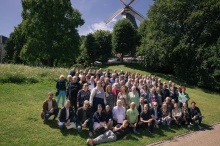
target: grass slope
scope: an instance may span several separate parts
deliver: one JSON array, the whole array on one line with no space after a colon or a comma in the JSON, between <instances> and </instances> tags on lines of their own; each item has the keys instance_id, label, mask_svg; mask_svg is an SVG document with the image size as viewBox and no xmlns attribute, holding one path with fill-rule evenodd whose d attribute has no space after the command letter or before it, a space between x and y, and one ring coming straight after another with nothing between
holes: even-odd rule
<instances>
[{"instance_id":1,"label":"grass slope","mask_svg":"<svg viewBox=\"0 0 220 146\"><path fill-rule=\"evenodd\" d=\"M40 116L43 101L47 98L47 92L51 91L55 92L55 81L59 76L61 74L67 75L69 73L68 69L61 68L57 69L53 68L35 68L19 65L0 65L0 113L1 117L0 124L0 145L85 145L85 142L88 137L88 134L85 128L79 135L75 129L67 130L59 130L56 123L50 121L44 124ZM187 92L192 100L196 101L202 112L203 116L203 126L205 126L220 121L220 109L219 105L220 103L220 94L195 87L187 86ZM188 131L185 127L180 130L178 130L173 126L170 131L165 128L156 129L154 135L150 135L147 131L141 131L141 136L134 135L130 135L127 140L121 140L114 143L107 143L101 145L120 145L124 146L128 145L133 146L140 146L148 144L173 137L173 136L188 132ZM138 72L142 74L147 74L151 73L139 69L138 67L134 66L115 65L103 68L117 69L134 72L134 73ZM173 76L159 74L155 74L160 77L161 77L163 81L171 80L175 80L176 83L182 83ZM17 81L20 83L4 83L8 81L10 82ZM34 83L30 80L28 78L34 78ZM192 130L196 130L196 128L192 128Z\"/></svg>"}]
</instances>

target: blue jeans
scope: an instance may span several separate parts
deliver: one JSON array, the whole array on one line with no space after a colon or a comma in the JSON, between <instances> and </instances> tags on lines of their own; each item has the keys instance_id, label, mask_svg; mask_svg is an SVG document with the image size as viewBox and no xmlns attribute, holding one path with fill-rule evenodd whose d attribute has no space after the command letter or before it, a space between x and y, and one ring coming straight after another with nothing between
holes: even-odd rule
<instances>
[{"instance_id":1,"label":"blue jeans","mask_svg":"<svg viewBox=\"0 0 220 146\"><path fill-rule=\"evenodd\" d=\"M89 127L89 132L93 132L94 119L92 118L90 118L89 123L88 121L86 126ZM76 123L76 128L81 131L82 129L82 123L80 122L81 123Z\"/></svg>"},{"instance_id":2,"label":"blue jeans","mask_svg":"<svg viewBox=\"0 0 220 146\"><path fill-rule=\"evenodd\" d=\"M44 113L45 119L49 119L50 117L50 116L54 115L54 120L55 120L59 112L59 111L58 107L57 109L55 109L53 113Z\"/></svg>"},{"instance_id":3,"label":"blue jeans","mask_svg":"<svg viewBox=\"0 0 220 146\"><path fill-rule=\"evenodd\" d=\"M201 125L202 117L203 116L197 116L195 120L195 121L198 120L198 125Z\"/></svg>"},{"instance_id":4,"label":"blue jeans","mask_svg":"<svg viewBox=\"0 0 220 146\"><path fill-rule=\"evenodd\" d=\"M66 94L66 91L64 90L59 90L59 93L57 99L57 104L59 105L60 98L62 95L62 107L64 107L64 103Z\"/></svg>"}]
</instances>

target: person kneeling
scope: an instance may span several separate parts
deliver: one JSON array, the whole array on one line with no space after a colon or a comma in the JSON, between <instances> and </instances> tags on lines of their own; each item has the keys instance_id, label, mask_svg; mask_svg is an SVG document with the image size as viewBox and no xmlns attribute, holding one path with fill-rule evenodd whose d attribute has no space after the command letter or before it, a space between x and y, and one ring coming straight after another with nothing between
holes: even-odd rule
<instances>
[{"instance_id":1,"label":"person kneeling","mask_svg":"<svg viewBox=\"0 0 220 146\"><path fill-rule=\"evenodd\" d=\"M85 99L83 107L81 107L77 110L76 114L76 118L77 128L79 132L83 129L81 128L84 127L88 126L89 128L89 136L92 137L93 135L93 129L94 119L92 117L91 109L89 107L89 102L90 101L86 100Z\"/></svg>"},{"instance_id":2,"label":"person kneeling","mask_svg":"<svg viewBox=\"0 0 220 146\"><path fill-rule=\"evenodd\" d=\"M66 100L65 105L66 106L62 108L60 113L59 120L59 127L62 128L63 128L64 124L66 126L70 126L73 121L75 123L76 121L74 115L74 111L72 107L69 105L71 105L70 100Z\"/></svg>"},{"instance_id":3,"label":"person kneeling","mask_svg":"<svg viewBox=\"0 0 220 146\"><path fill-rule=\"evenodd\" d=\"M136 107L134 102L133 101L130 105L130 109L128 109L126 113L127 119L129 122L129 126L131 131L136 134L140 134L136 129L138 121L138 116L139 114L136 108L134 107Z\"/></svg>"},{"instance_id":4,"label":"person kneeling","mask_svg":"<svg viewBox=\"0 0 220 146\"><path fill-rule=\"evenodd\" d=\"M130 130L128 126L129 122L126 120L124 120L122 125L119 124L115 126L113 130L109 130L107 131L103 134L99 136L94 139L87 139L87 144L91 146L95 145L93 144L99 144L101 143L114 141L124 138L122 139L126 139L128 135L130 132Z\"/></svg>"},{"instance_id":5,"label":"person kneeling","mask_svg":"<svg viewBox=\"0 0 220 146\"><path fill-rule=\"evenodd\" d=\"M140 117L140 122L138 123L138 127L140 128L147 129L145 128L150 127L150 131L149 131L152 135L153 133L155 123L154 116L154 115L150 109L149 111L148 104L145 104L144 106L144 110L145 111L141 112Z\"/></svg>"},{"instance_id":6,"label":"person kneeling","mask_svg":"<svg viewBox=\"0 0 220 146\"><path fill-rule=\"evenodd\" d=\"M54 116L53 120L55 120L59 112L58 106L56 101L53 97L53 93L51 92L50 92L48 94L48 99L44 101L43 106L43 110L41 114L41 118L44 119L44 122L48 120L51 115L55 115Z\"/></svg>"}]
</instances>

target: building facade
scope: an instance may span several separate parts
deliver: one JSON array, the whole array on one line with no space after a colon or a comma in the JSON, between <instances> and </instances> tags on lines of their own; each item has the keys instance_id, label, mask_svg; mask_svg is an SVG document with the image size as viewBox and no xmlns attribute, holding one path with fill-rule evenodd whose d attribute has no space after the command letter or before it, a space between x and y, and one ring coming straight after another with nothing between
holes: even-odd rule
<instances>
[{"instance_id":1,"label":"building facade","mask_svg":"<svg viewBox=\"0 0 220 146\"><path fill-rule=\"evenodd\" d=\"M4 46L6 42L7 39L8 38L2 35L0 35L0 63L3 63L3 59L5 52Z\"/></svg>"}]
</instances>

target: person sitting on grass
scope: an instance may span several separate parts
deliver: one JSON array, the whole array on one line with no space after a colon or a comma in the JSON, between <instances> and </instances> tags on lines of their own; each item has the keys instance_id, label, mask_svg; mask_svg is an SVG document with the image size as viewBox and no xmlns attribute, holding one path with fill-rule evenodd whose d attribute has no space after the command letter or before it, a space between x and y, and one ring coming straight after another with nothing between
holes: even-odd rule
<instances>
[{"instance_id":1,"label":"person sitting on grass","mask_svg":"<svg viewBox=\"0 0 220 146\"><path fill-rule=\"evenodd\" d=\"M129 122L126 120L124 120L122 125L119 124L115 126L113 130L109 130L107 131L103 134L99 136L94 139L87 139L87 141L86 141L88 145L93 146L93 145L102 143L106 142L110 142L118 140L124 138L122 139L126 139L129 133L130 133L130 129L128 127Z\"/></svg>"},{"instance_id":2,"label":"person sitting on grass","mask_svg":"<svg viewBox=\"0 0 220 146\"><path fill-rule=\"evenodd\" d=\"M158 103L156 102L151 103L153 104L153 107L151 108L153 115L154 113L155 124L156 128L159 128L159 126L158 126L162 120L161 121L162 117L162 113L161 110L158 106Z\"/></svg>"},{"instance_id":3,"label":"person sitting on grass","mask_svg":"<svg viewBox=\"0 0 220 146\"><path fill-rule=\"evenodd\" d=\"M188 128L190 128L190 124L191 120L190 112L187 104L185 103L183 103L182 112L183 114L182 115L183 119L186 123Z\"/></svg>"},{"instance_id":4,"label":"person sitting on grass","mask_svg":"<svg viewBox=\"0 0 220 146\"><path fill-rule=\"evenodd\" d=\"M165 126L167 125L168 129L170 129L170 124L172 120L172 118L171 118L169 110L167 108L167 104L165 103L163 103L162 108L161 112L162 110L162 125Z\"/></svg>"},{"instance_id":5,"label":"person sitting on grass","mask_svg":"<svg viewBox=\"0 0 220 146\"><path fill-rule=\"evenodd\" d=\"M201 113L200 109L196 106L196 102L194 101L192 101L191 104L190 112L191 118L192 120L190 121L194 121L193 122L197 120L198 120L198 128L201 129L202 114Z\"/></svg>"},{"instance_id":6,"label":"person sitting on grass","mask_svg":"<svg viewBox=\"0 0 220 146\"><path fill-rule=\"evenodd\" d=\"M150 127L150 131L149 129L150 134L153 134L154 126L155 124L154 115L151 110L149 110L148 104L145 104L144 106L144 110L145 111L141 112L140 117L140 122L138 123L138 127L143 129L147 129L145 128Z\"/></svg>"},{"instance_id":7,"label":"person sitting on grass","mask_svg":"<svg viewBox=\"0 0 220 146\"><path fill-rule=\"evenodd\" d=\"M105 116L105 121L108 129L111 130L113 125L113 115L109 105L106 105L105 112L104 110Z\"/></svg>"},{"instance_id":8,"label":"person sitting on grass","mask_svg":"<svg viewBox=\"0 0 220 146\"><path fill-rule=\"evenodd\" d=\"M178 129L181 128L182 116L182 112L181 108L179 108L177 103L174 104L174 109L172 111L172 117L175 122L178 126Z\"/></svg>"},{"instance_id":9,"label":"person sitting on grass","mask_svg":"<svg viewBox=\"0 0 220 146\"><path fill-rule=\"evenodd\" d=\"M82 129L83 126L85 128L87 125L89 128L89 136L92 137L93 135L93 129L94 119L92 117L92 113L90 108L88 108L89 106L89 102L90 101L86 100L85 99L83 107L81 107L77 110L76 115L76 126L78 130L79 133Z\"/></svg>"},{"instance_id":10,"label":"person sitting on grass","mask_svg":"<svg viewBox=\"0 0 220 146\"><path fill-rule=\"evenodd\" d=\"M43 110L41 114L42 119L44 119L44 122L49 119L50 116L53 115L54 115L53 121L54 119L54 122L59 112L58 106L56 101L53 97L53 93L51 92L49 92L48 95L48 99L44 101L43 106Z\"/></svg>"},{"instance_id":11,"label":"person sitting on grass","mask_svg":"<svg viewBox=\"0 0 220 146\"><path fill-rule=\"evenodd\" d=\"M113 111L113 118L114 122L113 120L114 125L118 124L122 124L124 119L125 119L125 109L122 105L122 101L121 100L117 100L117 105L113 108L112 113Z\"/></svg>"},{"instance_id":12,"label":"person sitting on grass","mask_svg":"<svg viewBox=\"0 0 220 146\"><path fill-rule=\"evenodd\" d=\"M138 116L139 114L137 110L134 102L131 102L130 107L131 108L127 110L126 113L127 120L129 121L129 126L131 131L136 134L140 134L136 129L138 122Z\"/></svg>"},{"instance_id":13,"label":"person sitting on grass","mask_svg":"<svg viewBox=\"0 0 220 146\"><path fill-rule=\"evenodd\" d=\"M66 126L70 126L71 124L71 122L76 122L74 114L74 111L72 107L71 106L70 100L66 100L65 105L66 106L62 108L60 112L59 121L63 124L58 126L61 128L63 128L64 124Z\"/></svg>"},{"instance_id":14,"label":"person sitting on grass","mask_svg":"<svg viewBox=\"0 0 220 146\"><path fill-rule=\"evenodd\" d=\"M106 131L107 129L107 128L105 120L105 115L103 111L102 110L102 105L100 104L98 104L98 108L96 109L98 109L94 114L93 116L94 122L93 128L94 130L95 131L103 127Z\"/></svg>"}]
</instances>

